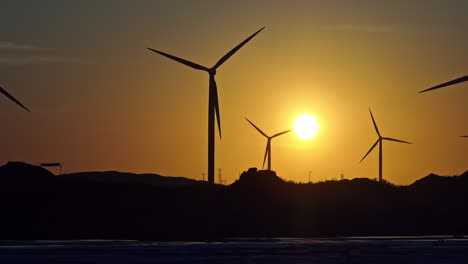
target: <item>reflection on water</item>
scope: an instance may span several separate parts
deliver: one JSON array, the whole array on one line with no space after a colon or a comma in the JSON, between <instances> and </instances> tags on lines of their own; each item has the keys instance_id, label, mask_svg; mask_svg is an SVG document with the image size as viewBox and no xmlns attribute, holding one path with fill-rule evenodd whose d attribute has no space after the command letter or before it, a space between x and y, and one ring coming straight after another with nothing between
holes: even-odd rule
<instances>
[{"instance_id":1,"label":"reflection on water","mask_svg":"<svg viewBox=\"0 0 468 264\"><path fill-rule=\"evenodd\" d=\"M468 239L453 239L447 236L430 236L428 237L355 237L311 239L303 238L246 239L242 238L232 238L219 242L142 242L131 240L70 240L62 241L58 240L38 241L0 241L0 263L172 263L322 263L464 263L468 258Z\"/></svg>"}]
</instances>

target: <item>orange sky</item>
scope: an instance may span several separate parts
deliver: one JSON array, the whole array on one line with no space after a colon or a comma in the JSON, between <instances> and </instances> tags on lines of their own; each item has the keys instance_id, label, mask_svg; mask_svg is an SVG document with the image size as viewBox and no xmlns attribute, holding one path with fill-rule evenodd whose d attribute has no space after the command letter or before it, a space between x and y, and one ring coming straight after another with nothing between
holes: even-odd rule
<instances>
[{"instance_id":1,"label":"orange sky","mask_svg":"<svg viewBox=\"0 0 468 264\"><path fill-rule=\"evenodd\" d=\"M413 145L384 142L384 178L396 184L408 184L432 172L445 175L459 174L467 170L468 141L457 136L468 134L468 116L466 111L467 83L422 94L416 92L468 74L468 19L465 13L468 3L460 1L425 1L423 9L419 1L396 1L378 4L373 1L244 1L237 2L205 1L190 4L185 1L139 1L135 4L124 1L78 1L71 3L56 1L6 1L0 12L0 23L12 26L0 28L0 84L24 103L33 112L27 113L4 98L0 100L0 117L3 123L0 162L19 160L32 163L64 161L64 172L99 170L146 172L200 179L207 168L207 125L208 77L206 73L194 70L146 50L149 46L210 67L225 53L262 26L266 28L219 68L217 76L223 138L217 141L216 168L222 168L223 177L231 184L248 167L261 167L266 140L245 121L246 116L269 135L292 128L294 119L304 112L317 117L320 127L317 137L308 141L299 140L292 132L272 141L272 169L287 180L306 181L310 170L314 181L337 178L342 174L347 178L378 176L378 150L371 154L362 164L358 162L377 139L368 112L368 106L372 109L382 135L410 141Z\"/></svg>"}]
</instances>

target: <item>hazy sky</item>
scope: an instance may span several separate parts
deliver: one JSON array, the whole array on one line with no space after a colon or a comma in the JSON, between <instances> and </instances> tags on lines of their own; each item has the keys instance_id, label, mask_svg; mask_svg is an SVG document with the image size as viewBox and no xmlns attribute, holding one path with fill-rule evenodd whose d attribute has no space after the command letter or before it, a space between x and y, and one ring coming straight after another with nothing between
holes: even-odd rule
<instances>
[{"instance_id":1,"label":"hazy sky","mask_svg":"<svg viewBox=\"0 0 468 264\"><path fill-rule=\"evenodd\" d=\"M370 106L383 135L413 142L413 146L384 141L384 178L397 184L407 184L431 172L446 175L458 174L467 170L468 140L457 136L468 134L468 114L466 109L468 83L421 94L416 92L468 74L468 1L173 1L72 1L0 0L0 84L33 111L29 114L4 98L0 98L0 118L3 123L0 162L18 160L31 163L63 161L65 172L100 170L147 172L200 179L207 170L207 133L208 75L169 60L145 48L152 47L210 67L225 53L262 26L266 28L219 68L217 76L223 139L217 140L216 168L222 168L223 177L230 183L249 167L261 167L266 140L245 121L246 116L267 133L272 134L291 128L296 117L305 112L317 117L320 127L317 137L308 141L299 140L293 133L274 139L272 143L272 169L287 180L306 181L310 170L314 181L335 178L378 177L378 149L362 163L358 163L377 138L368 111Z\"/></svg>"}]
</instances>

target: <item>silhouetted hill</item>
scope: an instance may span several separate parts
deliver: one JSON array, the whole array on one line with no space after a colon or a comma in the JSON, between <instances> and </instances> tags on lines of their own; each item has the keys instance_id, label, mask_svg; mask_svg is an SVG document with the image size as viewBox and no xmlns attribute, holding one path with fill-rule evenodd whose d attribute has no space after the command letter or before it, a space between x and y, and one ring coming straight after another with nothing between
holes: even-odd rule
<instances>
[{"instance_id":1,"label":"silhouetted hill","mask_svg":"<svg viewBox=\"0 0 468 264\"><path fill-rule=\"evenodd\" d=\"M36 166L21 162L8 162L8 163L0 167L0 182L12 182L28 184L49 182L55 178L54 174L47 170L41 167Z\"/></svg>"},{"instance_id":2,"label":"silhouetted hill","mask_svg":"<svg viewBox=\"0 0 468 264\"><path fill-rule=\"evenodd\" d=\"M256 189L261 188L266 189L270 188L274 188L285 184L286 182L275 174L277 173L273 171L263 170L257 170L257 168L251 168L247 171L242 173L238 180L229 186L232 188L238 188L243 189L254 188Z\"/></svg>"},{"instance_id":3,"label":"silhouetted hill","mask_svg":"<svg viewBox=\"0 0 468 264\"><path fill-rule=\"evenodd\" d=\"M424 191L448 191L448 189L457 190L468 183L468 171L458 176L440 176L432 173L427 176L420 179L416 181L412 184L407 187L410 189Z\"/></svg>"},{"instance_id":4,"label":"silhouetted hill","mask_svg":"<svg viewBox=\"0 0 468 264\"><path fill-rule=\"evenodd\" d=\"M273 171L265 171L252 168L245 172L230 186L214 185L183 178L167 177L151 174L138 174L114 172L89 172L55 176L42 168L23 163L9 163L0 168L0 213L0 233L3 239L87 239L91 238L173 240L208 240L226 237L270 237L368 235L409 235L468 234L468 212L465 208L468 201L468 171L459 176L445 177L429 175L408 186L397 186L364 178L336 180L313 183L300 183L286 182Z\"/></svg>"},{"instance_id":5,"label":"silhouetted hill","mask_svg":"<svg viewBox=\"0 0 468 264\"><path fill-rule=\"evenodd\" d=\"M459 176L460 179L464 181L468 180L468 171L465 172Z\"/></svg>"},{"instance_id":6,"label":"silhouetted hill","mask_svg":"<svg viewBox=\"0 0 468 264\"><path fill-rule=\"evenodd\" d=\"M60 176L63 179L72 181L91 182L99 183L130 184L146 184L154 186L175 188L176 187L188 187L195 184L206 184L206 182L197 181L195 180L182 177L170 177L162 176L155 174L138 174L121 172L113 171L105 171L103 172L82 172L78 173L64 174Z\"/></svg>"},{"instance_id":7,"label":"silhouetted hill","mask_svg":"<svg viewBox=\"0 0 468 264\"><path fill-rule=\"evenodd\" d=\"M414 187L420 187L427 186L431 185L444 184L454 179L451 177L445 177L434 174L433 175L432 173L427 176L416 181L412 184L409 186Z\"/></svg>"}]
</instances>

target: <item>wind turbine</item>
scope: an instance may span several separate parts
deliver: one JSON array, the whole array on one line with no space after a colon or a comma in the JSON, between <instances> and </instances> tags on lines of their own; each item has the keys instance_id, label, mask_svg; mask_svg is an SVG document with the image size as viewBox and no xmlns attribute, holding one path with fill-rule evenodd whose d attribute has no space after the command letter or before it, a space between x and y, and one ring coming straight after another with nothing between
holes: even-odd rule
<instances>
[{"instance_id":1,"label":"wind turbine","mask_svg":"<svg viewBox=\"0 0 468 264\"><path fill-rule=\"evenodd\" d=\"M262 168L264 167L265 161L268 155L268 170L271 170L271 140L274 138L292 131L293 130L289 130L278 133L270 137L268 136L254 124L248 119L246 117L245 119L264 136L267 138L267 144L263 162Z\"/></svg>"},{"instance_id":2,"label":"wind turbine","mask_svg":"<svg viewBox=\"0 0 468 264\"><path fill-rule=\"evenodd\" d=\"M237 51L266 27L263 27L243 41L218 60L218 61L213 67L209 68L169 54L154 49L148 48L148 49L161 55L195 69L205 71L209 74L209 95L208 118L208 182L214 185L214 180L215 176L214 172L215 156L215 123L214 119L216 115L220 138L221 140L221 131L219 107L217 88L215 80L216 70Z\"/></svg>"},{"instance_id":3,"label":"wind turbine","mask_svg":"<svg viewBox=\"0 0 468 264\"><path fill-rule=\"evenodd\" d=\"M377 134L379 138L377 140L372 146L368 152L365 155L360 162L362 162L375 147L378 143L379 145L379 181L381 184L382 180L382 144L383 140L393 141L402 143L411 144L413 144L412 143L396 139L386 137L382 137L379 131L373 116L371 110L369 109L370 114Z\"/></svg>"},{"instance_id":4,"label":"wind turbine","mask_svg":"<svg viewBox=\"0 0 468 264\"><path fill-rule=\"evenodd\" d=\"M426 92L431 90L438 89L443 87L452 85L467 81L468 81L468 75L454 80L452 80L450 81L433 87L419 92L420 93Z\"/></svg>"},{"instance_id":5,"label":"wind turbine","mask_svg":"<svg viewBox=\"0 0 468 264\"><path fill-rule=\"evenodd\" d=\"M22 104L15 98L4 89L1 86L0 88L0 92L10 99L11 100L20 106L27 111L29 112L31 111Z\"/></svg>"}]
</instances>

